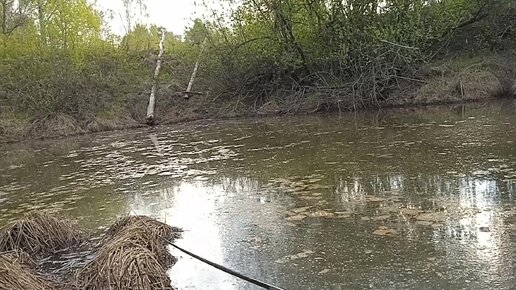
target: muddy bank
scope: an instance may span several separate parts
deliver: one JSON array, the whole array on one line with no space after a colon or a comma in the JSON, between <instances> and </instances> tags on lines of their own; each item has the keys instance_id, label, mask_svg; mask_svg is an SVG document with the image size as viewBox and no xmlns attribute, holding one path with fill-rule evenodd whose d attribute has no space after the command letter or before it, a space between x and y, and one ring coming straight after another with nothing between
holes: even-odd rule
<instances>
[{"instance_id":1,"label":"muddy bank","mask_svg":"<svg viewBox=\"0 0 516 290\"><path fill-rule=\"evenodd\" d=\"M145 216L132 216L121 219L114 224L100 237L94 237L78 228L75 222L45 214L36 213L7 225L0 230L0 289L20 290L25 289L39 289L43 290L66 289L173 289L167 271L177 260L167 251L165 239L172 241L179 236L180 230Z\"/></svg>"},{"instance_id":2,"label":"muddy bank","mask_svg":"<svg viewBox=\"0 0 516 290\"><path fill-rule=\"evenodd\" d=\"M203 96L195 96L187 100L171 96L174 92L162 90L157 110L158 121L162 124L169 124L213 118L222 119L226 118L281 115L311 114L323 112L339 112L353 110L362 110L382 108L412 107L432 105L464 103L504 98L509 99L516 98L516 71L509 65L516 62L516 51L511 50L502 54L476 55L452 57L421 67L413 78L399 78L396 91L389 93L387 97L372 105L357 107L354 101L344 95L345 89L339 88L319 88L309 89L302 92L293 92L286 97L272 96L260 103L247 101L239 98L210 98ZM60 113L53 114L31 121L26 118L21 118L12 113L8 113L0 107L0 143L10 143L30 139L43 139L142 127L146 126L141 117L128 112L110 116L96 117L87 122L80 122L68 115ZM139 110L143 112L144 100Z\"/></svg>"}]
</instances>

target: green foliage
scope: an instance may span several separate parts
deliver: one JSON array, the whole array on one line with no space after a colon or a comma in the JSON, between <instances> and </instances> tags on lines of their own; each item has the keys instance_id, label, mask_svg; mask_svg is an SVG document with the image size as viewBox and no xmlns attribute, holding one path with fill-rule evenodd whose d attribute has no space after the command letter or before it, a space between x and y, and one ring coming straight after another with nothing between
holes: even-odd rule
<instances>
[{"instance_id":1,"label":"green foliage","mask_svg":"<svg viewBox=\"0 0 516 290\"><path fill-rule=\"evenodd\" d=\"M217 79L212 82L240 95L254 96L250 100L254 102L257 98L283 92L287 95L300 91L321 87L341 87L335 102L348 101L353 107L374 105L379 99L387 98L401 78L411 77L419 63L430 61L448 40L455 35L460 28L482 20L483 14L494 15L494 6L506 9L512 1L462 0L432 1L420 0L391 0L385 1L369 0L328 1L322 0L247 0L233 12L231 29L211 25L210 38L211 47L210 58L218 61L208 63L206 70ZM483 27L489 27L483 22Z\"/></svg>"},{"instance_id":2,"label":"green foliage","mask_svg":"<svg viewBox=\"0 0 516 290\"><path fill-rule=\"evenodd\" d=\"M197 45L201 44L208 35L209 31L206 25L203 21L199 19L195 19L193 24L191 28L186 31L185 36L185 42L192 45L198 44Z\"/></svg>"},{"instance_id":3,"label":"green foliage","mask_svg":"<svg viewBox=\"0 0 516 290\"><path fill-rule=\"evenodd\" d=\"M156 26L152 26L149 28L141 24L137 24L129 33L125 35L123 41L123 45L130 51L134 52L151 51L156 49L158 45L157 41L161 35L160 28Z\"/></svg>"},{"instance_id":4,"label":"green foliage","mask_svg":"<svg viewBox=\"0 0 516 290\"><path fill-rule=\"evenodd\" d=\"M0 66L0 80L3 84L3 89L0 98L7 101L18 111L25 112L34 118L42 117L54 113L64 113L74 117L78 120L87 122L95 118L94 114L113 110L124 109L129 96L137 96L145 85L150 82L149 72L141 69L142 63L137 60L128 59L125 55L100 55L84 55L84 65L77 66L70 57L63 55L44 57L37 56L21 58L2 62Z\"/></svg>"},{"instance_id":5,"label":"green foliage","mask_svg":"<svg viewBox=\"0 0 516 290\"><path fill-rule=\"evenodd\" d=\"M259 106L268 102L272 96L289 103L308 92L315 93L316 102L339 107L343 104L349 108L375 105L379 100L386 99L401 79L413 78L420 64L431 60L466 29L476 27L471 32L479 48L497 49L508 38L515 38L516 4L510 0L389 0L385 1L371 0L245 0L231 12L231 24L225 25L218 19L212 21L196 19L182 37L166 33L164 61L160 81L163 95L184 90L196 61L201 60L195 91L209 91L210 105L216 101ZM138 117L146 100L157 55L160 30L159 26L138 24L146 4L141 0L123 0L126 10L123 16L127 32L122 38L105 32L103 15L86 0L0 0L0 108L6 107L35 119L55 113L66 114L83 123L91 122L97 115L118 113ZM206 40L206 50L200 49Z\"/></svg>"},{"instance_id":6,"label":"green foliage","mask_svg":"<svg viewBox=\"0 0 516 290\"><path fill-rule=\"evenodd\" d=\"M85 0L22 0L19 9L7 9L7 20L13 19L23 13L24 24L16 27L10 24L7 32L0 35L0 103L17 112L22 112L33 120L57 113L63 113L73 117L77 120L86 123L94 119L96 115L117 111L122 111L129 115L131 108L130 100L141 96L150 82L152 67L146 59L145 54L152 52L157 45L155 37L157 27L147 28L138 24L126 39L131 39L133 48L129 53L116 43L116 37L102 37L102 14Z\"/></svg>"}]
</instances>

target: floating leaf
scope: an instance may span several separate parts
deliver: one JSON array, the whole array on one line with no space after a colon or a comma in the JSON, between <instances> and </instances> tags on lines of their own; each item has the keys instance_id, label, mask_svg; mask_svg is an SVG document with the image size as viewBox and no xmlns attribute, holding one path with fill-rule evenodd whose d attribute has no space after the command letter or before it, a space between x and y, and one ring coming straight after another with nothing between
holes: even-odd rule
<instances>
[{"instance_id":1,"label":"floating leaf","mask_svg":"<svg viewBox=\"0 0 516 290\"><path fill-rule=\"evenodd\" d=\"M314 251L310 250L305 250L303 251L292 255L288 255L275 261L277 263L281 263L279 264L285 263L291 260L296 260L306 258L315 253Z\"/></svg>"},{"instance_id":2,"label":"floating leaf","mask_svg":"<svg viewBox=\"0 0 516 290\"><path fill-rule=\"evenodd\" d=\"M389 219L391 217L388 215L380 215L382 216L377 216L373 218L373 220L378 221L385 221Z\"/></svg>"},{"instance_id":3,"label":"floating leaf","mask_svg":"<svg viewBox=\"0 0 516 290\"><path fill-rule=\"evenodd\" d=\"M318 211L310 213L309 214L310 217L316 217L314 218L323 217L330 217L334 216L334 214L323 210L318 210Z\"/></svg>"},{"instance_id":4,"label":"floating leaf","mask_svg":"<svg viewBox=\"0 0 516 290\"><path fill-rule=\"evenodd\" d=\"M301 214L293 216L291 216L286 218L287 221L300 221L306 218L308 216Z\"/></svg>"},{"instance_id":5,"label":"floating leaf","mask_svg":"<svg viewBox=\"0 0 516 290\"><path fill-rule=\"evenodd\" d=\"M403 208L401 209L400 210L400 214L413 217L414 216L416 216L422 213L424 211L417 209Z\"/></svg>"},{"instance_id":6,"label":"floating leaf","mask_svg":"<svg viewBox=\"0 0 516 290\"><path fill-rule=\"evenodd\" d=\"M441 212L435 212L431 213L424 213L417 216L416 217L417 220L421 221L438 222L442 222L446 220L446 216L445 213Z\"/></svg>"},{"instance_id":7,"label":"floating leaf","mask_svg":"<svg viewBox=\"0 0 516 290\"><path fill-rule=\"evenodd\" d=\"M379 227L378 229L373 232L373 234L381 236L395 236L398 232L396 230L385 227Z\"/></svg>"},{"instance_id":8,"label":"floating leaf","mask_svg":"<svg viewBox=\"0 0 516 290\"><path fill-rule=\"evenodd\" d=\"M369 202L383 202L387 200L386 198L377 197L373 196L366 196L366 201Z\"/></svg>"},{"instance_id":9,"label":"floating leaf","mask_svg":"<svg viewBox=\"0 0 516 290\"><path fill-rule=\"evenodd\" d=\"M434 222L426 221L416 221L416 224L424 226L431 226L433 223Z\"/></svg>"},{"instance_id":10,"label":"floating leaf","mask_svg":"<svg viewBox=\"0 0 516 290\"><path fill-rule=\"evenodd\" d=\"M307 207L303 207L291 209L291 212L298 213L309 211L308 210L312 207L308 206Z\"/></svg>"},{"instance_id":11,"label":"floating leaf","mask_svg":"<svg viewBox=\"0 0 516 290\"><path fill-rule=\"evenodd\" d=\"M298 198L305 200L320 200L323 198L319 196L301 196Z\"/></svg>"}]
</instances>

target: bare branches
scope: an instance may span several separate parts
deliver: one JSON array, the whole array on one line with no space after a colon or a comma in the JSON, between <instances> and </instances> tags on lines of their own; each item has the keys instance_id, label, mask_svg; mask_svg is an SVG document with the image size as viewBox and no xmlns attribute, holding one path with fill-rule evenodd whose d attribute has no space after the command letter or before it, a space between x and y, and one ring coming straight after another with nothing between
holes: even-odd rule
<instances>
[{"instance_id":1,"label":"bare branches","mask_svg":"<svg viewBox=\"0 0 516 290\"><path fill-rule=\"evenodd\" d=\"M488 16L488 12L485 11L488 4L488 1L485 1L480 7L473 15L472 17L464 21L455 27L453 30L454 31L458 29L462 28L477 22L483 19Z\"/></svg>"},{"instance_id":2,"label":"bare branches","mask_svg":"<svg viewBox=\"0 0 516 290\"><path fill-rule=\"evenodd\" d=\"M381 42L395 46L406 49L418 50L420 48L404 45L400 44L385 40L384 41L383 39L379 41Z\"/></svg>"},{"instance_id":3,"label":"bare branches","mask_svg":"<svg viewBox=\"0 0 516 290\"><path fill-rule=\"evenodd\" d=\"M270 37L266 36L262 37L258 37L252 38L241 43L235 46L236 47L232 50L237 50L242 47L253 42L266 39L271 39Z\"/></svg>"}]
</instances>

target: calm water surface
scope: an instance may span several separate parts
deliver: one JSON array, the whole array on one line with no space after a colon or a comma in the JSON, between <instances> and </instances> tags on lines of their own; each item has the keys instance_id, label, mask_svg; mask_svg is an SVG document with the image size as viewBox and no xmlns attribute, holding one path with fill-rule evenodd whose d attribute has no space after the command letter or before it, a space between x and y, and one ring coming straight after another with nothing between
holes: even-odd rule
<instances>
[{"instance_id":1,"label":"calm water surface","mask_svg":"<svg viewBox=\"0 0 516 290\"><path fill-rule=\"evenodd\" d=\"M288 289L515 289L516 282L516 104L507 102L411 110L389 110L346 115L290 117L220 121L207 121L159 128L155 131L141 130L101 134L32 144L15 144L0 148L0 226L33 210L46 210L61 213L76 219L87 229L100 231L121 216L133 213L151 215L186 231L177 244L214 261ZM173 250L179 261L169 272L177 289L257 289Z\"/></svg>"}]
</instances>

